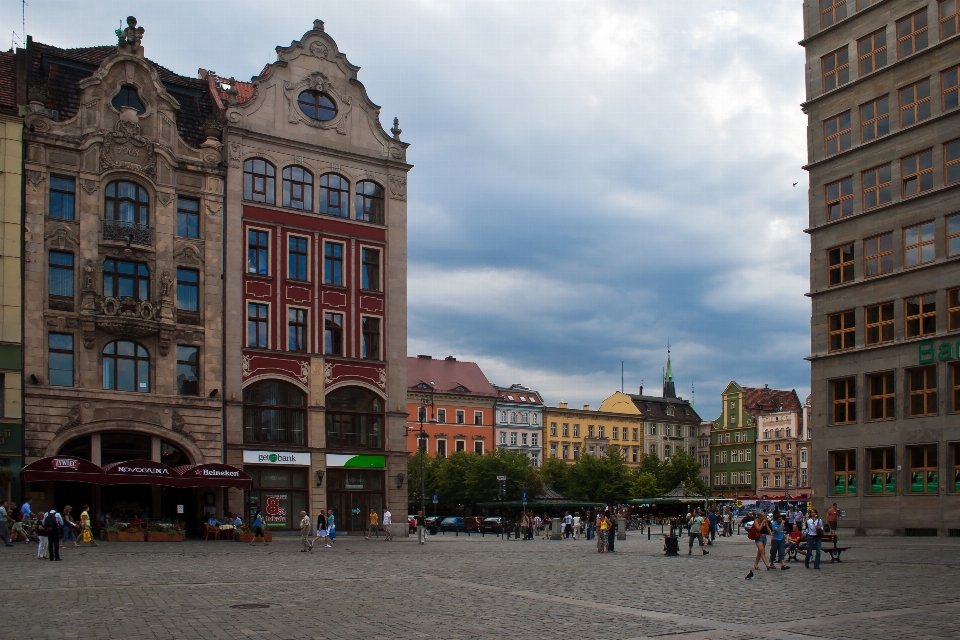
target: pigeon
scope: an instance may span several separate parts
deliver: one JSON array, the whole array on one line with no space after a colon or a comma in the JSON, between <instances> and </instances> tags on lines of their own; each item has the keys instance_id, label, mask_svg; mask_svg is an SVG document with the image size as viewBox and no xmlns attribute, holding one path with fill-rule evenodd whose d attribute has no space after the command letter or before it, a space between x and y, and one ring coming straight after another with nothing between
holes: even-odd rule
<instances>
[{"instance_id":1,"label":"pigeon","mask_svg":"<svg viewBox=\"0 0 960 640\"><path fill-rule=\"evenodd\" d=\"M755 573L751 570L745 577L745 579L749 580L753 578L754 574Z\"/></svg>"},{"instance_id":2,"label":"pigeon","mask_svg":"<svg viewBox=\"0 0 960 640\"><path fill-rule=\"evenodd\" d=\"M793 185L793 187L796 187L798 183L799 182L794 182Z\"/></svg>"}]
</instances>

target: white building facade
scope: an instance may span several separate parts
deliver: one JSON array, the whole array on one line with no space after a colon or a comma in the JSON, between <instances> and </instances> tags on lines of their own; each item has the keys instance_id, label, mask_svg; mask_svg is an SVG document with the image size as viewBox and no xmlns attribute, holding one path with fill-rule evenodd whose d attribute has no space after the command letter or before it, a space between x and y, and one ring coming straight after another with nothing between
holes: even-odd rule
<instances>
[{"instance_id":1,"label":"white building facade","mask_svg":"<svg viewBox=\"0 0 960 640\"><path fill-rule=\"evenodd\" d=\"M495 405L495 442L497 448L522 452L531 458L534 467L539 467L543 458L542 452L543 422L543 402L538 392L517 384L507 387L494 386L499 397Z\"/></svg>"}]
</instances>

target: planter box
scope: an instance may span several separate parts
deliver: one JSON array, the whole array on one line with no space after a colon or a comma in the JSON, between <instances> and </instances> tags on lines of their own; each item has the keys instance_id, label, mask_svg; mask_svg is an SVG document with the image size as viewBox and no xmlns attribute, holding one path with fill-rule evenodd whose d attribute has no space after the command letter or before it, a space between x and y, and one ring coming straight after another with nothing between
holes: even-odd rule
<instances>
[{"instance_id":1,"label":"planter box","mask_svg":"<svg viewBox=\"0 0 960 640\"><path fill-rule=\"evenodd\" d=\"M254 533L249 532L247 533L241 533L237 536L236 541L241 542L249 543L253 541L254 537ZM268 543L272 542L272 534L268 532L264 532L264 540Z\"/></svg>"},{"instance_id":2,"label":"planter box","mask_svg":"<svg viewBox=\"0 0 960 640\"><path fill-rule=\"evenodd\" d=\"M144 541L144 534L141 532L120 532L114 533L110 532L106 532L107 539L108 541L129 542L140 542Z\"/></svg>"},{"instance_id":3,"label":"planter box","mask_svg":"<svg viewBox=\"0 0 960 640\"><path fill-rule=\"evenodd\" d=\"M148 531L146 534L146 541L159 542L182 542L184 539L184 533L152 532Z\"/></svg>"}]
</instances>

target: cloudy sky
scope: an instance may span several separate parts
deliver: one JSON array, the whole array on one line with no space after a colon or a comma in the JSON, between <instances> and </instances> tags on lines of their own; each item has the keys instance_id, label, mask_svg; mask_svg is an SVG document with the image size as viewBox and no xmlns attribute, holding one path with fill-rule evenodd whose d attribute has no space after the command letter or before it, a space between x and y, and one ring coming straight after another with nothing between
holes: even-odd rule
<instances>
[{"instance_id":1,"label":"cloudy sky","mask_svg":"<svg viewBox=\"0 0 960 640\"><path fill-rule=\"evenodd\" d=\"M731 378L744 385L796 388L803 400L809 386L809 304L807 298L806 174L804 170L803 66L801 8L795 0L688 0L684 2L395 0L181 2L29 0L25 28L36 40L68 48L112 43L121 19L132 13L144 28L147 57L186 76L201 67L246 80L276 58L273 47L300 38L318 16L359 72L371 98L381 106L385 128L398 116L414 167L410 177L409 352L477 361L494 384L522 383L540 390L548 401L596 405L619 386L622 360L627 388L658 392L669 339L678 391L687 398L694 384L700 415L712 419L719 411L719 394ZM0 29L21 31L20 0L0 0Z\"/></svg>"}]
</instances>

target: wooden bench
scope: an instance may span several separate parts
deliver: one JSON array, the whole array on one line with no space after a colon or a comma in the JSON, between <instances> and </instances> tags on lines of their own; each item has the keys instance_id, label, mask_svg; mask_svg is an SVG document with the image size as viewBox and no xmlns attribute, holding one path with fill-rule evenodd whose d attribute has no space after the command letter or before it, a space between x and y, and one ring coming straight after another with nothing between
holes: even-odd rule
<instances>
[{"instance_id":1,"label":"wooden bench","mask_svg":"<svg viewBox=\"0 0 960 640\"><path fill-rule=\"evenodd\" d=\"M831 562L843 562L840 558L842 553L851 547L841 547L837 546L837 540L838 538L836 534L825 534L821 539L821 552L831 556ZM795 562L801 561L797 557L799 553L806 553L807 547L807 538L805 537L800 540L797 549L787 550L788 561ZM832 542L832 547L825 546Z\"/></svg>"}]
</instances>

